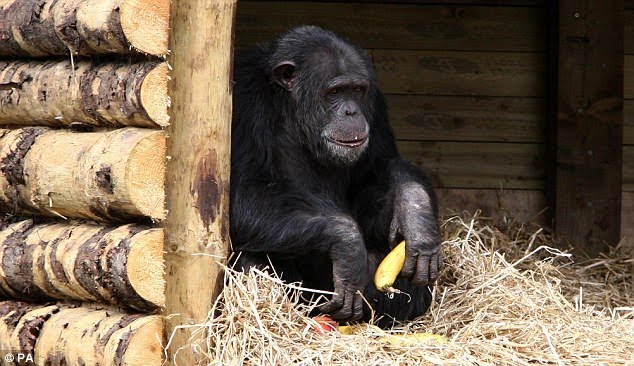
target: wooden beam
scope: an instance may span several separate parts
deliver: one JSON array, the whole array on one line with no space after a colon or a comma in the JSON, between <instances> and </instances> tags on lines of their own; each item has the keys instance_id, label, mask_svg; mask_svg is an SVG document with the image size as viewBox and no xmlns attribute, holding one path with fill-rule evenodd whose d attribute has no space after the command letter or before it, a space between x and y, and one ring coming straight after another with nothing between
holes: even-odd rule
<instances>
[{"instance_id":1,"label":"wooden beam","mask_svg":"<svg viewBox=\"0 0 634 366\"><path fill-rule=\"evenodd\" d=\"M307 24L317 25L343 35L359 46L370 49L421 50L460 50L465 51L546 52L547 29L542 24L546 16L546 9L533 7L461 6L435 4L431 5L403 4L370 4L349 1L336 3L284 1L240 1L238 5L236 29L236 44L242 46L270 40L296 26Z\"/></svg>"},{"instance_id":2,"label":"wooden beam","mask_svg":"<svg viewBox=\"0 0 634 366\"><path fill-rule=\"evenodd\" d=\"M545 172L544 165L544 144L506 143L491 143L427 141L397 141L397 147L404 157L410 160L415 164L427 168L431 175L435 186L446 188L535 189L543 189Z\"/></svg>"},{"instance_id":3,"label":"wooden beam","mask_svg":"<svg viewBox=\"0 0 634 366\"><path fill-rule=\"evenodd\" d=\"M634 55L625 55L624 60L624 98L634 99Z\"/></svg>"},{"instance_id":4,"label":"wooden beam","mask_svg":"<svg viewBox=\"0 0 634 366\"><path fill-rule=\"evenodd\" d=\"M558 23L554 27L554 38L553 66L557 73L553 76L551 122L549 128L551 162L548 174L548 188L549 206L554 209L554 227L560 239L570 243L580 251L594 256L620 240L623 121L623 101L624 59L623 55L624 7L623 0L608 1L592 0L560 0L554 4Z\"/></svg>"},{"instance_id":5,"label":"wooden beam","mask_svg":"<svg viewBox=\"0 0 634 366\"><path fill-rule=\"evenodd\" d=\"M473 96L435 96L413 95L387 95L390 121L397 139L404 140L484 142L513 142L544 143L544 133L546 122L546 102L544 98L487 97ZM634 120L632 125L632 137L634 140ZM632 108L634 113L634 102Z\"/></svg>"},{"instance_id":6,"label":"wooden beam","mask_svg":"<svg viewBox=\"0 0 634 366\"><path fill-rule=\"evenodd\" d=\"M232 92L233 34L236 0L176 0L172 2L169 48L171 52L169 61L173 69L171 76L171 125L168 129L166 189L167 216L165 226L166 291L165 332L171 339L167 352L169 365L192 365L205 364L209 361L194 346L199 338L192 339L193 332L205 339L204 329L190 327L175 329L179 326L201 324L206 320L223 283L223 273L219 263L225 263L229 250L228 212L230 159L230 133L232 106Z\"/></svg>"},{"instance_id":7,"label":"wooden beam","mask_svg":"<svg viewBox=\"0 0 634 366\"><path fill-rule=\"evenodd\" d=\"M544 96L546 88L544 75L546 71L546 58L544 54L538 53L445 51L376 50L370 51L381 87L384 92L390 94L462 95L513 97L539 97Z\"/></svg>"},{"instance_id":8,"label":"wooden beam","mask_svg":"<svg viewBox=\"0 0 634 366\"><path fill-rule=\"evenodd\" d=\"M439 205L440 215L445 216L459 214L466 212L473 214L479 210L482 216L498 220L508 219L524 223L531 222L546 225L546 214L547 210L545 196L543 190L512 190L490 189L458 189L436 188Z\"/></svg>"},{"instance_id":9,"label":"wooden beam","mask_svg":"<svg viewBox=\"0 0 634 366\"><path fill-rule=\"evenodd\" d=\"M634 9L626 9L624 15L624 25L625 29L624 34L624 50L625 54L630 55L634 54ZM632 1L634 4L634 0Z\"/></svg>"},{"instance_id":10,"label":"wooden beam","mask_svg":"<svg viewBox=\"0 0 634 366\"><path fill-rule=\"evenodd\" d=\"M506 7L517 6L544 6L547 2L547 0L356 0L356 2L365 3L379 3L402 4L419 4L424 5L433 4L466 5L489 6L502 6ZM303 0L297 2L341 2L344 0Z\"/></svg>"},{"instance_id":11,"label":"wooden beam","mask_svg":"<svg viewBox=\"0 0 634 366\"><path fill-rule=\"evenodd\" d=\"M460 189L434 188L438 196L440 215L445 216L459 214L466 211L472 214L479 209L483 216L499 219L506 217L522 222L535 222L541 225L547 225L548 210L545 193L541 190L511 190L489 189ZM634 206L634 192L624 192L622 194L622 217L621 230L622 236L628 238L629 245L634 254Z\"/></svg>"}]
</instances>

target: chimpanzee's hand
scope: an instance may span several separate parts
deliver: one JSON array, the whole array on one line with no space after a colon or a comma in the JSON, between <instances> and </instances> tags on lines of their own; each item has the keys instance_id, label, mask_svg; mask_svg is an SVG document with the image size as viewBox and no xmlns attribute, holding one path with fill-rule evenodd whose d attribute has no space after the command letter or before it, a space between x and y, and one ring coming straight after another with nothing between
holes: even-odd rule
<instances>
[{"instance_id":1,"label":"chimpanzee's hand","mask_svg":"<svg viewBox=\"0 0 634 366\"><path fill-rule=\"evenodd\" d=\"M394 247L401 238L405 238L406 246L406 260L400 275L412 279L412 283L421 285L432 284L437 279L440 266L442 261L440 247L441 240L438 225L431 206L430 198L421 185L414 182L409 182L401 185L397 190L394 201L393 214L390 230L390 245Z\"/></svg>"},{"instance_id":2,"label":"chimpanzee's hand","mask_svg":"<svg viewBox=\"0 0 634 366\"><path fill-rule=\"evenodd\" d=\"M343 320L352 321L361 319L363 315L363 300L361 294L368 280L367 257L367 252L360 233L355 233L355 240L346 241L333 245L330 251L330 256L333 262L333 268L334 290L335 294L329 302L321 306L319 310L324 313L329 314L335 320Z\"/></svg>"}]
</instances>

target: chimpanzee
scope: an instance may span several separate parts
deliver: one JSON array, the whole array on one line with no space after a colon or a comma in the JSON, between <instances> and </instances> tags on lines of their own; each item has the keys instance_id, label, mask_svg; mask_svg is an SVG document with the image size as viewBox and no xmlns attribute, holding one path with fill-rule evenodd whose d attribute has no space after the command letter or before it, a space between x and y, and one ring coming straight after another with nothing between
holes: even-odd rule
<instances>
[{"instance_id":1,"label":"chimpanzee","mask_svg":"<svg viewBox=\"0 0 634 366\"><path fill-rule=\"evenodd\" d=\"M430 286L437 278L441 260L436 198L427 175L400 157L389 125L384 97L379 90L371 61L364 51L330 32L314 26L301 26L268 43L259 45L235 59L233 101L230 233L234 250L241 252L237 265L242 268L272 264L286 281L303 281L303 286L333 291L337 294L319 309L338 320L368 319L371 313L361 297L367 299L377 316L385 315L382 325L388 325L390 321L411 319L425 312L431 301ZM374 289L373 276L378 264L401 239L406 240L406 263L395 286L408 294L391 299Z\"/></svg>"}]
</instances>

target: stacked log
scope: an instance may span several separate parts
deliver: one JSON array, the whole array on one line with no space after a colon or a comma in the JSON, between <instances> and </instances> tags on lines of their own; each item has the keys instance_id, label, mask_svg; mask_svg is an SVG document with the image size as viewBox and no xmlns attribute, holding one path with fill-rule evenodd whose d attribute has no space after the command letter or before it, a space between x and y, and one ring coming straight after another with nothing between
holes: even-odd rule
<instances>
[{"instance_id":1,"label":"stacked log","mask_svg":"<svg viewBox=\"0 0 634 366\"><path fill-rule=\"evenodd\" d=\"M0 301L0 349L7 352L18 352L32 359L36 365L158 365L162 364L161 330L162 322L160 317L155 315L128 314L122 313L112 308L89 306L79 306L79 304L63 304L37 305L16 301ZM5 365L14 365L14 362L5 361ZM33 364L32 361L23 364Z\"/></svg>"},{"instance_id":2,"label":"stacked log","mask_svg":"<svg viewBox=\"0 0 634 366\"><path fill-rule=\"evenodd\" d=\"M140 215L156 219L164 219L165 134L161 131L136 128L124 128L111 131L86 133L51 129L44 127L28 127L9 131L0 129L0 208L6 212L23 211L64 218L73 217L115 222L136 221Z\"/></svg>"},{"instance_id":3,"label":"stacked log","mask_svg":"<svg viewBox=\"0 0 634 366\"><path fill-rule=\"evenodd\" d=\"M0 349L6 352L18 352L33 356L36 339L40 333L43 323L47 320L54 314L60 311L60 307L54 304L46 305L39 305L17 301L0 301ZM10 365L11 363L4 360L0 360L0 364Z\"/></svg>"},{"instance_id":4,"label":"stacked log","mask_svg":"<svg viewBox=\"0 0 634 366\"><path fill-rule=\"evenodd\" d=\"M161 127L169 125L167 86L167 64L154 62L100 64L88 61L71 62L71 60L38 62L32 61L0 61L0 124L13 125L40 125L55 126L72 125Z\"/></svg>"},{"instance_id":5,"label":"stacked log","mask_svg":"<svg viewBox=\"0 0 634 366\"><path fill-rule=\"evenodd\" d=\"M96 225L60 223L35 225L31 219L10 225L0 232L0 289L12 298L34 301L44 301L54 299L69 299L105 303L141 311L152 311L165 305L162 252L163 246L163 229L131 224L118 227L109 227Z\"/></svg>"},{"instance_id":6,"label":"stacked log","mask_svg":"<svg viewBox=\"0 0 634 366\"><path fill-rule=\"evenodd\" d=\"M167 46L169 22L169 0L4 0L0 5L0 54L6 57L30 56L37 57L52 55L83 55L113 53L124 54L136 51L161 57L168 52Z\"/></svg>"}]
</instances>

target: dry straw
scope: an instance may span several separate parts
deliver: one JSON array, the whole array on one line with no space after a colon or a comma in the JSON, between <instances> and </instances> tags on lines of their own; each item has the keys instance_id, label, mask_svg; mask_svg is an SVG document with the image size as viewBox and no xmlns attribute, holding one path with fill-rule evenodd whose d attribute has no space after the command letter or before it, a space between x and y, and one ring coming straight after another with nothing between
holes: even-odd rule
<instances>
[{"instance_id":1,"label":"dry straw","mask_svg":"<svg viewBox=\"0 0 634 366\"><path fill-rule=\"evenodd\" d=\"M253 271L247 274L226 270L226 288L214 306L217 316L205 324L199 325L198 340L192 340L192 347L206 354L211 365L443 365L634 365L634 299L631 267L634 263L631 253L625 254L623 244L603 258L574 263L572 256L553 248L552 238L539 227L530 228L513 222L493 221L477 216L468 218L452 217L443 223L445 239L443 246L446 264L434 293L435 302L429 312L416 321L395 327L390 333L431 332L446 336L450 342L395 346L382 343L377 338L385 333L374 326L357 335L343 335L335 332L322 336L313 330L314 322L308 315L317 303L302 303L299 297L311 295L308 290L301 291L300 284L285 284L266 272Z\"/></svg>"}]
</instances>

